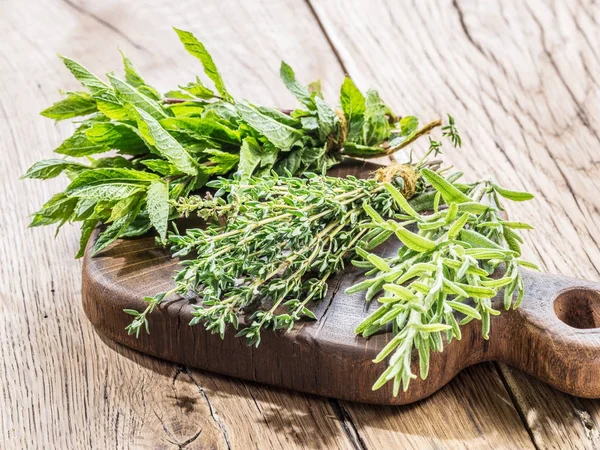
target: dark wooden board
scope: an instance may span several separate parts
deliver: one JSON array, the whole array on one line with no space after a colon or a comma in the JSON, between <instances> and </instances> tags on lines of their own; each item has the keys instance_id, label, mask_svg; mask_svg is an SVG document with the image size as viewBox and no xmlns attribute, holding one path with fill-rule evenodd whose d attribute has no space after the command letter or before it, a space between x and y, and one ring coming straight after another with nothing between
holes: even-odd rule
<instances>
[{"instance_id":1,"label":"dark wooden board","mask_svg":"<svg viewBox=\"0 0 600 450\"><path fill-rule=\"evenodd\" d=\"M202 326L189 327L194 301L179 298L166 301L149 317L151 334L142 333L139 338L128 336L124 329L131 319L122 309L144 309L142 298L170 288L177 263L164 249L156 247L152 236L138 239L118 241L94 258L85 253L83 269L83 303L86 314L99 333L136 350L171 361L231 376L314 394L361 402L381 404L406 404L428 396L442 387L465 367L487 360L503 361L537 377L564 392L583 397L600 398L600 284L554 275L523 272L526 296L518 309L493 317L490 341L482 340L479 322L474 321L463 327L463 340L450 343L443 352L432 354L430 373L426 380L413 380L407 392L393 398L390 384L377 391L372 391L371 386L386 366L371 362L389 339L389 334L376 335L368 340L355 336L353 330L358 323L377 307L377 303L366 306L362 293L347 296L343 291L362 277L361 273L351 268L331 280L327 297L316 304L314 310L318 320L301 322L289 333L266 331L258 348L248 346L231 331L224 339L206 332ZM365 176L378 166L366 163L351 163L333 173ZM392 255L400 243L390 241L379 252ZM89 248L97 237L97 231L90 240Z\"/></svg>"}]
</instances>

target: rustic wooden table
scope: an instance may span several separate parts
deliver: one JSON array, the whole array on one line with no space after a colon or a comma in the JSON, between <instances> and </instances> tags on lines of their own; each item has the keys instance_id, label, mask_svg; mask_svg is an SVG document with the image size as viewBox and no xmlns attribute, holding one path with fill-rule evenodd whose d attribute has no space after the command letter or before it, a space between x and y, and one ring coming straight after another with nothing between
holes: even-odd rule
<instances>
[{"instance_id":1,"label":"rustic wooden table","mask_svg":"<svg viewBox=\"0 0 600 450\"><path fill-rule=\"evenodd\" d=\"M165 89L186 81L201 70L197 62L185 54L169 26L191 29L209 46L232 92L269 104L288 107L294 101L277 78L281 58L293 65L302 80L322 79L326 96L333 101L345 72L362 88L376 87L395 110L429 119L450 111L457 119L465 141L462 150L449 150L446 158L475 177L493 176L502 184L525 188L538 195L534 206L513 206L510 212L538 227L528 235L527 256L549 271L595 280L600 278L600 6L592 0L518 1L293 1L176 1L6 0L0 3L0 102L1 198L0 405L0 448L284 448L398 449L403 448L599 448L600 401L572 398L502 364L488 363L469 368L433 397L406 407L387 408L342 402L266 387L169 364L102 341L87 321L80 306L80 263L72 259L78 245L78 231L68 226L54 239L52 229L27 229L28 215L66 181L24 182L16 180L32 162L45 157L71 132L71 124L54 125L37 112L58 99L57 88L78 88L57 57L57 52L76 58L98 73L120 66L120 46L155 86Z\"/></svg>"}]
</instances>

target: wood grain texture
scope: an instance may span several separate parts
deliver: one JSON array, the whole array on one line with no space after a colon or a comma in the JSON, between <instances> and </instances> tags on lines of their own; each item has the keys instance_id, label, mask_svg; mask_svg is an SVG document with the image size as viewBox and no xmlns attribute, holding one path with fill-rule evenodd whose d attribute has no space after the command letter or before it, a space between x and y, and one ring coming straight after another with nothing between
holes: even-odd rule
<instances>
[{"instance_id":1,"label":"wood grain texture","mask_svg":"<svg viewBox=\"0 0 600 450\"><path fill-rule=\"evenodd\" d=\"M80 308L80 263L72 260L79 239L74 229L65 227L54 241L53 230L26 230L27 215L66 182L19 182L15 179L37 159L45 158L73 128L66 124L53 125L36 114L58 98L56 90L78 88L55 56L57 52L79 59L98 73L120 65L116 46L121 47L154 85L162 89L185 82L201 69L180 47L169 26L193 29L206 42L234 93L286 108L292 100L275 74L281 58L291 63L302 80L323 79L326 96L333 100L343 72L348 70L361 87L377 86L399 112L418 112L425 120L441 112L451 111L458 118L467 146L449 155L461 169L535 190L539 197L535 208L510 208L513 215L536 223L538 229L529 236L528 256L544 263L549 271L598 280L600 267L599 237L598 82L599 5L584 1L404 2L290 1L176 1L6 0L0 3L0 148L4 156L0 169L3 238L0 242L0 344L1 448L534 448L592 448L600 445L596 424L600 423L598 402L569 398L513 370L486 364L468 369L434 397L412 406L385 409L331 401L179 368L116 346L112 350L94 334Z\"/></svg>"},{"instance_id":2,"label":"wood grain texture","mask_svg":"<svg viewBox=\"0 0 600 450\"><path fill-rule=\"evenodd\" d=\"M416 2L409 7L392 1L381 2L375 9L360 1L310 2L348 72L361 87L376 86L381 88L383 98L402 111L417 111L425 119L449 112L460 118L459 124L464 136L464 149L448 151L446 156L472 178L492 176L502 184L523 187L537 194L536 207L511 205L510 214L536 224L536 230L528 235L525 256L538 262L548 271L595 280L600 279L600 153L598 149L600 128L599 42L600 9L598 3L585 1L517 1L485 2L450 0L442 2ZM502 373L536 446L540 448L595 448L600 445L598 437L598 401L578 401L551 390L513 370L502 366ZM350 408L352 417L357 418L361 407ZM386 431L400 423L395 422ZM375 431L367 428L365 434Z\"/></svg>"}]
</instances>

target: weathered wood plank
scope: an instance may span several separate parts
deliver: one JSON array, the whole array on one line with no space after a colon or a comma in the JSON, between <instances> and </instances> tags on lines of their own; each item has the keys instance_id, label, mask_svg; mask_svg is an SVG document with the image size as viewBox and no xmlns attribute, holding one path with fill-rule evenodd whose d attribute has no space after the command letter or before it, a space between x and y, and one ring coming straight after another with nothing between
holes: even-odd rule
<instances>
[{"instance_id":1,"label":"weathered wood plank","mask_svg":"<svg viewBox=\"0 0 600 450\"><path fill-rule=\"evenodd\" d=\"M510 215L535 224L536 230L528 234L525 256L540 263L548 271L598 280L600 271L600 172L598 144L600 134L599 45L599 27L600 9L596 3L583 1L485 2L456 0L443 2L419 2L407 7L390 1L375 9L363 2L312 2L313 7L344 65L361 87L381 86L382 96L402 113L418 111L424 120L450 111L457 119L465 141L463 149L447 150L447 157L458 167L469 173L470 178L492 176L502 184L526 188L538 194L535 205L511 205ZM538 448L591 448L597 444L598 402L574 400L508 368L501 369ZM359 408L354 413L363 436L377 438L381 432L368 426L370 416ZM385 430L401 428L407 419L398 417Z\"/></svg>"},{"instance_id":2,"label":"weathered wood plank","mask_svg":"<svg viewBox=\"0 0 600 450\"><path fill-rule=\"evenodd\" d=\"M78 244L78 231L66 225L55 241L52 229L26 229L30 214L67 181L25 182L16 180L34 161L44 158L74 129L70 124L54 124L38 116L38 112L59 98L57 90L79 88L55 55L59 52L77 59L98 73L121 67L117 46L124 50L150 82L162 90L190 80L202 67L182 50L170 26L192 29L207 43L233 92L268 103L288 105L294 100L277 78L281 58L295 64L299 77L310 80L326 75L324 90L331 98L343 75L306 4L289 1L250 4L234 1L207 2L113 1L47 1L35 3L12 1L2 3L0 17L2 34L0 76L0 147L5 161L0 168L2 213L0 228L5 235L1 242L0 335L0 448L120 448L292 448L311 447L348 448L354 445L329 400L263 388L178 367L100 341L80 309L80 263L72 259Z\"/></svg>"}]
</instances>

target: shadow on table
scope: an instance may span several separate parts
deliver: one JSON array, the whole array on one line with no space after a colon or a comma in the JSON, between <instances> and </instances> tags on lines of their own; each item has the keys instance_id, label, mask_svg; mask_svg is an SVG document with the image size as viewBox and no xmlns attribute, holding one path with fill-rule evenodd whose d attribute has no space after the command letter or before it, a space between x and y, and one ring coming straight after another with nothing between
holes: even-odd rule
<instances>
[{"instance_id":1,"label":"shadow on table","mask_svg":"<svg viewBox=\"0 0 600 450\"><path fill-rule=\"evenodd\" d=\"M320 397L224 376L181 366L132 350L97 333L101 340L114 351L140 365L166 377L173 377L182 372L190 375L179 381L195 384L207 401L218 399L224 401L230 398L244 398L253 402L260 417L254 422L264 424L277 433L284 433L298 444L315 448L330 448L341 438L351 440L360 447L364 445L360 440L382 432L389 436L389 444L414 441L436 443L465 443L491 439L498 442L511 442L511 438L526 435L524 424L492 363L486 363L466 369L445 387L431 397L409 405L395 406L367 405ZM176 406L188 413L194 409L197 399L176 398ZM541 407L537 412L536 421L541 424L555 420ZM573 416L573 426L582 424ZM227 411L221 411L221 417L227 418Z\"/></svg>"}]
</instances>

